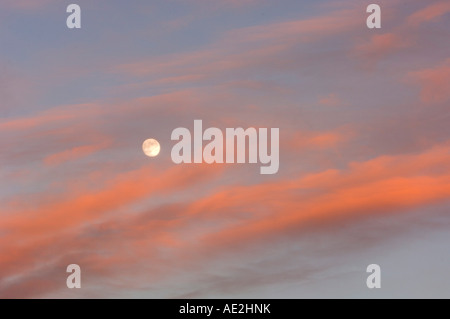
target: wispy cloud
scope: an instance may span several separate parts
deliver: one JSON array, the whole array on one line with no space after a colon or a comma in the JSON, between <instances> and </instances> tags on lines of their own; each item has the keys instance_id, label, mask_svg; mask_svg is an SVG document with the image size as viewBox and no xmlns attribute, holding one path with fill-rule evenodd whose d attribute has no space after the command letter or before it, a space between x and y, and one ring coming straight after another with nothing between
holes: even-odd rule
<instances>
[{"instance_id":1,"label":"wispy cloud","mask_svg":"<svg viewBox=\"0 0 450 319\"><path fill-rule=\"evenodd\" d=\"M382 30L368 30L365 26L365 7L352 1L327 2L300 9L297 2L191 0L155 5L141 16L134 14L132 5L107 3L114 10L137 18L119 34L91 20L86 33L69 33L30 43L17 42L3 53L15 66L0 79L1 111L9 114L0 120L0 209L0 297L78 297L77 292L65 289L66 265L78 262L83 270L83 297L152 296L156 297L249 295L269 286L280 293L292 283L316 283L323 288L328 277L350 275L367 260L360 258L367 247L377 247L379 255L389 255L391 244L400 229L408 229L414 222L400 217L417 214L432 225L421 229L429 233L437 229L427 212L446 210L450 196L450 158L448 114L450 67L443 42L449 9L445 1L418 2L403 10L409 0L384 1ZM205 127L280 127L280 171L276 176L260 176L252 165L175 165L170 159L172 129L179 127L192 128L194 119L202 119ZM50 7L51 1L6 1L1 6L15 9L16 14ZM140 151L143 139L154 137L162 143L161 155L148 160ZM156 12L170 21L149 39L138 36L155 27L147 16ZM25 107L12 109L8 94L33 100ZM69 37L74 46L54 48L51 43ZM16 71L28 80L10 85ZM23 36L23 31L10 27L6 35ZM348 259L347 267L332 271L333 265ZM32 61L23 62L26 50L33 51ZM441 214L440 228L448 225L447 215ZM402 224L396 228L378 227L389 222ZM167 14L175 8L181 9L176 16ZM423 32L438 26L442 32ZM27 95L29 91L40 92L32 98ZM381 238L390 244L383 247Z\"/></svg>"},{"instance_id":2,"label":"wispy cloud","mask_svg":"<svg viewBox=\"0 0 450 319\"><path fill-rule=\"evenodd\" d=\"M421 88L421 99L426 103L440 102L444 102L450 99L450 93L448 89L450 81L450 59L448 59L438 66L416 71L408 73L408 77L416 81L420 84Z\"/></svg>"}]
</instances>

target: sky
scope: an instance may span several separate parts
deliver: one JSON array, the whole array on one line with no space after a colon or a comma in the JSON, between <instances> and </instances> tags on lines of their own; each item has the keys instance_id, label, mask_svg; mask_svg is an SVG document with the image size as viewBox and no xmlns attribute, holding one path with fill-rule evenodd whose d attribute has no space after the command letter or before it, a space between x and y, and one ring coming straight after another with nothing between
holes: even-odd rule
<instances>
[{"instance_id":1,"label":"sky","mask_svg":"<svg viewBox=\"0 0 450 319\"><path fill-rule=\"evenodd\" d=\"M76 0L81 9L82 29L68 29L66 25L68 0L1 0L0 11L0 298L450 298L450 103L450 1L380 0L382 28L369 30L366 25L368 1L239 0L98 1ZM260 175L259 164L175 164L171 159L171 132L180 126L192 130L195 119L202 119L204 128L280 128L280 167L276 175ZM366 267L373 263L381 266L381 289L368 289ZM81 266L82 289L67 289L68 264ZM162 151L156 158L145 157L140 146L146 138L158 139Z\"/></svg>"}]
</instances>

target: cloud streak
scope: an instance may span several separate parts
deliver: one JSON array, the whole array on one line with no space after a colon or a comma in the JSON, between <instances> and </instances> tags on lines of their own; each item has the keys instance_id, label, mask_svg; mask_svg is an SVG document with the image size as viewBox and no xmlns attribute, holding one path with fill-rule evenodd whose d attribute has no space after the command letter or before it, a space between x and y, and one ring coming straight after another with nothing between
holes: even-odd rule
<instances>
[{"instance_id":1,"label":"cloud streak","mask_svg":"<svg viewBox=\"0 0 450 319\"><path fill-rule=\"evenodd\" d=\"M70 33L71 46L55 46L53 41L62 41L58 34L39 43L15 43L21 52L3 54L14 63L14 70L35 82L30 90L40 92L29 106L10 110L8 94L1 97L2 109L7 108L9 117L0 118L0 210L0 296L9 298L62 297L166 297L251 296L256 293L276 297L291 291L292 284L305 293L312 284L319 292L330 288L326 282L339 282L344 297L361 292L346 285L347 278L357 278L371 256L387 257L392 262L393 276L403 273L402 244L398 258L390 250L404 234L404 241L421 240L407 230L416 227L430 238L449 227L447 211L450 197L450 148L447 104L449 100L450 66L445 46L448 6L443 0L424 4L416 0L407 11L404 0L383 2L383 30L368 30L365 26L365 7L348 2L313 5L295 1L279 3L264 1L224 2L187 1L157 5L137 16L132 5L110 4L106 12L130 14L136 19L119 33L89 21L89 33ZM260 176L258 165L224 164L175 165L170 158L172 130L178 127L192 128L194 119L202 119L205 127L280 127L280 170L276 176ZM65 288L66 267L75 262L83 269L83 293ZM4 2L8 7L46 15L51 2ZM163 149L157 158L148 159L141 152L142 141L151 137L159 140ZM154 34L144 33L156 27L146 14L161 15L161 20L174 22ZM443 275L428 263L411 268L415 279L420 268L429 270L431 280ZM21 37L23 32L11 26L1 37ZM423 249L437 253L443 244L434 242ZM24 63L22 53L32 50L34 60ZM82 59L74 54L73 47L83 53ZM8 85L8 75L0 80ZM262 293L269 286L272 293Z\"/></svg>"}]
</instances>

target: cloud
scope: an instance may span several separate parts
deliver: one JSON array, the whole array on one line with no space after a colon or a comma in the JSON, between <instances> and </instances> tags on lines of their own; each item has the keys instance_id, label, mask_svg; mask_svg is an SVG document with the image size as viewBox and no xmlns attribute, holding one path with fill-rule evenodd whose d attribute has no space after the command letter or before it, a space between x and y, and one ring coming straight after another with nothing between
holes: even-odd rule
<instances>
[{"instance_id":1,"label":"cloud","mask_svg":"<svg viewBox=\"0 0 450 319\"><path fill-rule=\"evenodd\" d=\"M332 93L327 96L320 97L318 103L325 106L337 106L341 104L342 104L342 102L340 98L334 93Z\"/></svg>"},{"instance_id":2,"label":"cloud","mask_svg":"<svg viewBox=\"0 0 450 319\"><path fill-rule=\"evenodd\" d=\"M44 159L44 163L48 165L57 165L71 160L75 160L94 154L94 153L103 149L109 145L106 143L98 145L85 145L72 148L58 153L52 154L48 156Z\"/></svg>"},{"instance_id":3,"label":"cloud","mask_svg":"<svg viewBox=\"0 0 450 319\"><path fill-rule=\"evenodd\" d=\"M443 107L425 108L398 79L410 70L409 79L421 85L423 103L447 102L449 97L444 87L448 81L448 61L438 64L433 54L421 56L435 49L436 38L428 37L430 45L421 51L403 50L414 43L415 36L407 36L408 17L398 16L399 27L383 33L371 33L355 45L364 28L365 8L347 9L329 6L318 15L295 18L275 14L271 23L268 19L246 20L243 27L233 20L206 31L212 40L190 51L186 46L161 48L160 54L111 50L111 60L101 57L103 68L83 71L92 61L76 65L76 59L64 59L64 69L52 62L57 74L44 74L41 81L60 80L69 69L71 81L59 83L62 87L82 89L97 82L100 69L105 83L104 93L94 85L96 102L61 106L31 113L25 109L0 121L1 177L5 182L0 187L2 214L0 221L0 295L8 297L80 296L65 288L65 267L71 263L81 264L83 271L83 297L113 297L141 293L147 296L197 296L219 291L224 294L244 293L243 283L255 290L279 283L314 281L331 263L347 257L350 250L368 247L371 238L363 237L370 225L354 235L349 232L344 243L334 241L335 229L343 225L371 220L375 225L385 216L409 215L413 210L421 210L424 216L430 207L448 203L450 184L448 130ZM170 132L177 127L191 127L197 118L203 119L205 126L225 127L281 127L281 157L280 175L259 176L251 165L174 165L170 160ZM368 76L355 67L352 58L356 55L372 64L382 60L397 65L386 73ZM159 158L150 161L141 154L141 143L147 136L159 139L163 148ZM437 10L431 13L413 16L408 20L417 27L438 17ZM117 50L117 34L102 33L102 39L109 39ZM319 227L326 230L312 239L298 234L314 233ZM173 22L176 28L192 22L191 17ZM309 254L307 259L288 258L301 252ZM54 52L40 52L35 56L45 56L51 61ZM53 93L43 92L46 97L35 102L42 105ZM393 232L382 228L383 237L389 239ZM146 21L137 21L128 27L145 26ZM314 241L310 247L302 246L303 241ZM91 100L88 95L79 94L79 98ZM419 65L433 65L428 69L420 69ZM142 38L138 37L135 43L142 46ZM273 239L280 246L269 246ZM80 44L79 52L87 49Z\"/></svg>"},{"instance_id":4,"label":"cloud","mask_svg":"<svg viewBox=\"0 0 450 319\"><path fill-rule=\"evenodd\" d=\"M245 6L253 5L262 4L266 3L266 0L224 0L213 4L221 8L225 7L238 8ZM192 2L198 5L205 6L203 5L211 4L211 2L207 0L192 0Z\"/></svg>"},{"instance_id":5,"label":"cloud","mask_svg":"<svg viewBox=\"0 0 450 319\"><path fill-rule=\"evenodd\" d=\"M139 78L152 79L143 82L150 85L180 83L192 84L192 80L198 80L202 83L210 83L215 79L223 79L230 75L236 75L240 73L248 74L250 70L255 70L259 73L263 70L288 70L293 64L298 63L296 44L317 42L325 38L350 31L358 22L354 17L355 10L342 10L328 13L311 18L266 24L242 28L238 28L228 31L209 44L200 49L190 52L185 52L144 59L140 61L118 65L113 68L112 72Z\"/></svg>"},{"instance_id":6,"label":"cloud","mask_svg":"<svg viewBox=\"0 0 450 319\"><path fill-rule=\"evenodd\" d=\"M450 59L448 59L436 67L424 69L408 73L408 78L413 80L419 83L421 87L421 98L423 102L428 103L435 103L444 102L450 99L450 92L449 88L450 78Z\"/></svg>"},{"instance_id":7,"label":"cloud","mask_svg":"<svg viewBox=\"0 0 450 319\"><path fill-rule=\"evenodd\" d=\"M157 200L157 196L169 196L187 188L197 186L218 176L222 170L214 166L188 167L176 166L160 173L153 168L147 167L117 175L88 192L86 186L90 183L89 176L84 177L84 184L81 188L75 187L69 192L56 196L44 196L40 200L33 197L27 199L33 201L33 205L28 205L24 197L10 200L2 218L0 230L5 240L0 246L3 253L0 257L1 270L0 295L8 297L14 296L18 288L29 280L37 275L37 268L47 270L58 266L62 271L67 255L82 250L81 256L74 257L81 265L88 256L82 247L90 242L95 232L88 232L83 236L84 230L95 230L95 225L111 219L113 225L120 225L120 231L128 237L122 239L129 245L132 241L138 247L136 235L145 223L135 224L135 229L121 228L125 225L129 225L129 220L135 220L132 207L142 201ZM147 226L148 234L141 238L148 243L166 245L172 240L164 234L164 227L160 232L156 226L153 233ZM109 259L101 257L83 263L95 268ZM58 275L51 278L42 277L39 281L45 291L45 281L53 282L59 280ZM127 259L125 255L114 256L115 260L122 263ZM97 253L103 250L109 250L107 242L101 242L103 248L99 247ZM40 258L46 255L50 257L45 261ZM158 226L155 219L150 225ZM158 227L166 226L163 220ZM105 233L109 229L104 227L101 232Z\"/></svg>"},{"instance_id":8,"label":"cloud","mask_svg":"<svg viewBox=\"0 0 450 319\"><path fill-rule=\"evenodd\" d=\"M98 110L97 106L93 104L81 104L77 105L61 106L52 109L48 109L37 114L32 115L6 119L0 122L0 132L21 131L29 130L37 127L61 123L63 121L79 118L86 115L94 110Z\"/></svg>"},{"instance_id":9,"label":"cloud","mask_svg":"<svg viewBox=\"0 0 450 319\"><path fill-rule=\"evenodd\" d=\"M413 27L417 27L421 24L432 21L435 21L446 14L450 13L450 3L447 1L437 1L439 2L433 3L418 11L408 17L407 24Z\"/></svg>"},{"instance_id":10,"label":"cloud","mask_svg":"<svg viewBox=\"0 0 450 319\"><path fill-rule=\"evenodd\" d=\"M331 170L298 178L297 180L278 182L250 187L242 187L218 193L196 204L192 212L210 215L214 210L216 214L235 212L236 213L250 210L258 213L248 220L243 219L234 226L225 228L221 231L205 235L203 240L216 249L224 245L233 246L237 242L253 241L278 235L316 223L330 222L344 218L359 218L365 216L392 213L434 202L448 200L450 194L449 149L448 145L443 145L415 155L389 156L382 156L366 162L350 164L347 171ZM206 207L214 208L206 213ZM254 205L263 198L259 205Z\"/></svg>"},{"instance_id":11,"label":"cloud","mask_svg":"<svg viewBox=\"0 0 450 319\"><path fill-rule=\"evenodd\" d=\"M31 208L20 209L20 201L12 201L9 207L21 210L20 216L12 217L6 221L2 225L8 229L40 234L45 234L48 230L56 233L58 229L76 226L84 218L100 217L103 213L111 213L119 208L157 192L172 191L183 188L190 184L207 178L206 172L215 173L214 169L205 170L205 176L194 176L203 171L193 168L188 168L176 165L174 168L162 173L155 172L152 168L145 168L124 173L107 182L105 188L96 192L86 193L81 189L72 194L67 194L60 200L42 204ZM27 216L34 223L22 223Z\"/></svg>"},{"instance_id":12,"label":"cloud","mask_svg":"<svg viewBox=\"0 0 450 319\"><path fill-rule=\"evenodd\" d=\"M30 285L28 296L36 297L57 290L55 282L62 278L54 275L55 271L76 260L92 273L90 282L103 282L103 287L114 284L105 278L124 278L127 288L161 284L179 270L179 265L183 265L183 271L194 270L207 257L209 263L232 250L235 254L252 244L264 245L267 241L309 229L315 225L332 225L343 220L354 220L383 215L392 215L428 204L446 201L450 195L450 148L448 142L418 153L393 156L382 156L366 161L350 163L346 168L323 170L318 172L247 185L214 185L213 180L224 172L217 166L202 165L194 166L177 166L161 172L151 167L145 167L114 176L89 192L82 184L62 196L45 198L28 205L25 198L7 203L0 228L5 240L1 246L3 253L0 260L3 281L0 291L2 296L17 296L19 287ZM62 257L47 264L40 264L44 255ZM188 191L193 191L189 197L173 197ZM236 288L233 280L229 285L229 292ZM200 190L203 183L208 186L206 192ZM254 283L254 277L251 285L262 285L270 282ZM293 279L302 274L293 272ZM145 273L146 281L139 280ZM29 274L22 277L14 277L25 273ZM318 270L312 267L311 274ZM49 275L38 275L43 271Z\"/></svg>"},{"instance_id":13,"label":"cloud","mask_svg":"<svg viewBox=\"0 0 450 319\"><path fill-rule=\"evenodd\" d=\"M304 132L298 131L291 134L289 138L285 139L282 143L283 147L288 151L296 150L315 149L324 149L337 147L339 145L346 142L350 139L353 134L349 129L342 128L335 131L319 132Z\"/></svg>"},{"instance_id":14,"label":"cloud","mask_svg":"<svg viewBox=\"0 0 450 319\"><path fill-rule=\"evenodd\" d=\"M427 22L434 21L450 12L450 6L448 2L444 1L439 1L416 11L408 16L404 16L400 14L396 14L394 18L391 12L388 16L397 25L390 28L390 32L378 33L374 34L367 40L360 40L351 54L363 59L368 64L370 68L380 61L385 60L388 56L398 52L404 52L405 49L413 47L420 47L419 32L422 25ZM393 10L388 11L392 12Z\"/></svg>"},{"instance_id":15,"label":"cloud","mask_svg":"<svg viewBox=\"0 0 450 319\"><path fill-rule=\"evenodd\" d=\"M363 57L369 65L373 65L389 55L394 53L411 45L405 38L400 35L393 33L385 33L383 34L376 34L371 37L368 42L357 45L355 49L355 54L360 57Z\"/></svg>"},{"instance_id":16,"label":"cloud","mask_svg":"<svg viewBox=\"0 0 450 319\"><path fill-rule=\"evenodd\" d=\"M276 23L270 23L266 25L253 26L234 30L227 32L223 39L226 41L241 43L252 43L264 41L264 43L269 43L289 41L293 41L297 43L318 41L324 37L327 37L348 31L358 23L357 19L354 19L356 11L347 9L348 10L339 10L330 12L310 18L287 21Z\"/></svg>"}]
</instances>

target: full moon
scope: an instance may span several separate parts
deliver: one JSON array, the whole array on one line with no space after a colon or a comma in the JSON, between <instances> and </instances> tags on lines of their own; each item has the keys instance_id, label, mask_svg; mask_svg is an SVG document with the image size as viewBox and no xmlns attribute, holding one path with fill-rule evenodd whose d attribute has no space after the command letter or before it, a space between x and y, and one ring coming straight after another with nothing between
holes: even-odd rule
<instances>
[{"instance_id":1,"label":"full moon","mask_svg":"<svg viewBox=\"0 0 450 319\"><path fill-rule=\"evenodd\" d=\"M149 139L145 140L142 146L143 151L145 154L146 155L150 157L156 157L160 152L160 145L158 141L154 139Z\"/></svg>"}]
</instances>

